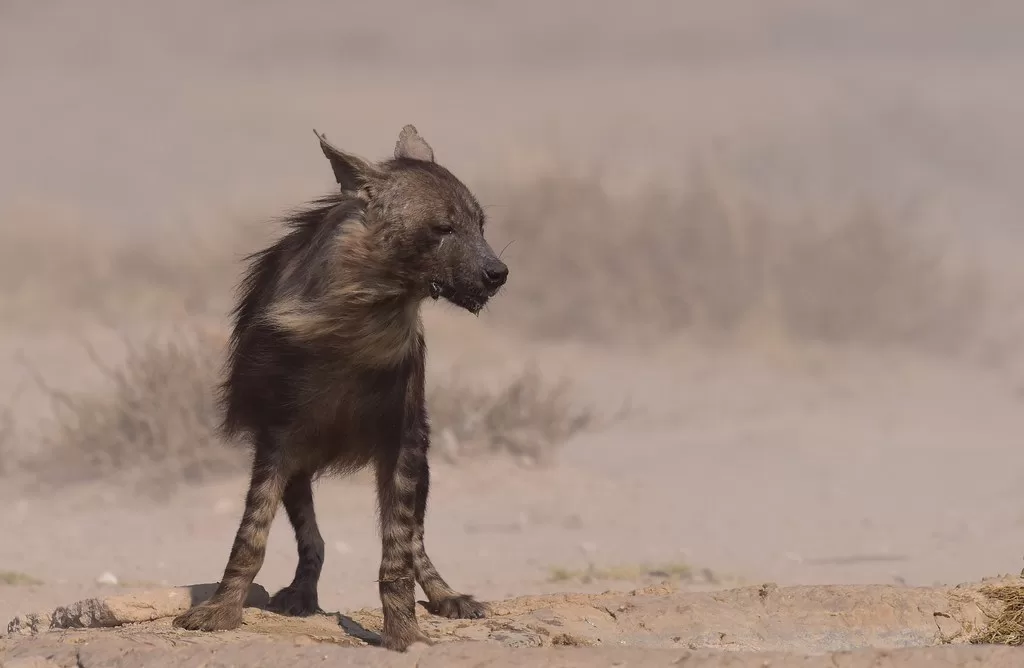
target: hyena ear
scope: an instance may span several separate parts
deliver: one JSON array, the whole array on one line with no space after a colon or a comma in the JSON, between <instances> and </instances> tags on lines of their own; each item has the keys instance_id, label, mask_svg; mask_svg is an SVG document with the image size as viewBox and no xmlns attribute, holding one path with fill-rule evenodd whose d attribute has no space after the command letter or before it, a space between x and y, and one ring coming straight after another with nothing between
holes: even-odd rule
<instances>
[{"instance_id":1,"label":"hyena ear","mask_svg":"<svg viewBox=\"0 0 1024 668\"><path fill-rule=\"evenodd\" d=\"M313 129L319 140L322 151L329 161L336 179L342 192L356 192L363 188L373 180L380 175L379 171L370 163L354 155L341 151L328 142L325 136Z\"/></svg>"},{"instance_id":2,"label":"hyena ear","mask_svg":"<svg viewBox=\"0 0 1024 668\"><path fill-rule=\"evenodd\" d=\"M418 133L416 128L412 124L407 124L402 128L395 146L394 155L395 159L414 159L429 162L434 162L434 154L432 149L429 145Z\"/></svg>"}]
</instances>

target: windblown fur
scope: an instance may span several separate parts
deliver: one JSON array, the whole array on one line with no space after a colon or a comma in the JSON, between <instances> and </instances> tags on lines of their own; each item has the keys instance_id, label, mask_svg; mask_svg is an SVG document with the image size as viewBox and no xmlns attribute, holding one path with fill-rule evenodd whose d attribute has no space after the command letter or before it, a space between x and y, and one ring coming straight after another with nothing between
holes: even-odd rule
<instances>
[{"instance_id":1,"label":"windblown fur","mask_svg":"<svg viewBox=\"0 0 1024 668\"><path fill-rule=\"evenodd\" d=\"M285 234L274 244L252 256L239 290L221 400L225 435L245 438L254 446L253 470L244 513L220 586L212 599L175 618L175 625L190 629L212 630L238 627L245 594L262 565L268 533L278 505L283 502L298 543L299 561L293 583L273 596L270 608L285 614L306 615L318 610L317 586L325 553L314 513L311 480L325 472L348 472L370 464L375 467L382 539L382 559L379 578L384 617L383 645L399 650L422 638L414 613L414 583L423 587L433 612L451 617L482 617L486 606L453 590L435 570L423 545L423 526L429 487L429 423L424 396L426 347L419 307L425 298L441 298L476 314L504 283L509 272L483 238L484 213L464 183L434 161L433 151L412 125L401 130L393 159L375 164L338 150L319 135L321 148L331 165L340 189L285 219Z\"/></svg>"}]
</instances>

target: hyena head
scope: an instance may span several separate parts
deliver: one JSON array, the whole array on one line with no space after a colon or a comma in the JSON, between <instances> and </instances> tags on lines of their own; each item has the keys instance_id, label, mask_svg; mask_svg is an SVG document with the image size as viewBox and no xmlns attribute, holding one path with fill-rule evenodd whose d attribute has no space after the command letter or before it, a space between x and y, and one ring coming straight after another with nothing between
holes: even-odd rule
<instances>
[{"instance_id":1,"label":"hyena head","mask_svg":"<svg viewBox=\"0 0 1024 668\"><path fill-rule=\"evenodd\" d=\"M435 162L433 151L412 125L405 125L396 143L393 159L378 163L371 163L334 147L318 132L322 150L330 162L341 191L363 199L366 206L365 223L379 253L392 275L408 289L410 297L443 299L476 315L504 284L508 275L508 268L497 256L484 237L485 215L478 201L466 186L448 170Z\"/></svg>"}]
</instances>

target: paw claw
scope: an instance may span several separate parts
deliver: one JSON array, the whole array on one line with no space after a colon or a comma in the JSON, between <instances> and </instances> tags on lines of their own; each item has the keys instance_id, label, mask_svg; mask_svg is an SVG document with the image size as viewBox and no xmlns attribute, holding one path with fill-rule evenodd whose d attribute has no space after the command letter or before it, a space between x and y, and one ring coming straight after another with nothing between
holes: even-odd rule
<instances>
[{"instance_id":1,"label":"paw claw","mask_svg":"<svg viewBox=\"0 0 1024 668\"><path fill-rule=\"evenodd\" d=\"M431 614L452 619L481 619L488 616L488 607L469 595L456 595L433 602L420 602Z\"/></svg>"}]
</instances>

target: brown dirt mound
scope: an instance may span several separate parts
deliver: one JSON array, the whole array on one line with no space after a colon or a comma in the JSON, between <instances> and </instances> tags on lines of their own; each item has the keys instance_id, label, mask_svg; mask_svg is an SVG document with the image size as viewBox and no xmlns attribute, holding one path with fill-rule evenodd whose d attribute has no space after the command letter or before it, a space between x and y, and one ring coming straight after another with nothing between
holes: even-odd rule
<instances>
[{"instance_id":1,"label":"brown dirt mound","mask_svg":"<svg viewBox=\"0 0 1024 668\"><path fill-rule=\"evenodd\" d=\"M324 614L305 619L285 618L254 607L247 609L241 629L208 635L171 628L170 617L210 592L211 585L136 593L114 598L81 602L44 614L16 618L0 646L0 665L5 668L193 665L263 665L440 666L601 666L911 666L1022 665L1024 649L970 644L971 638L984 623L993 602L984 595L991 583L953 587L915 588L883 585L778 587L772 584L714 592L680 592L664 585L623 593L529 596L493 603L491 618L480 621L438 619L420 609L421 626L435 644L396 654L373 648L382 622L379 610ZM267 593L256 586L249 601L258 606Z\"/></svg>"}]
</instances>

